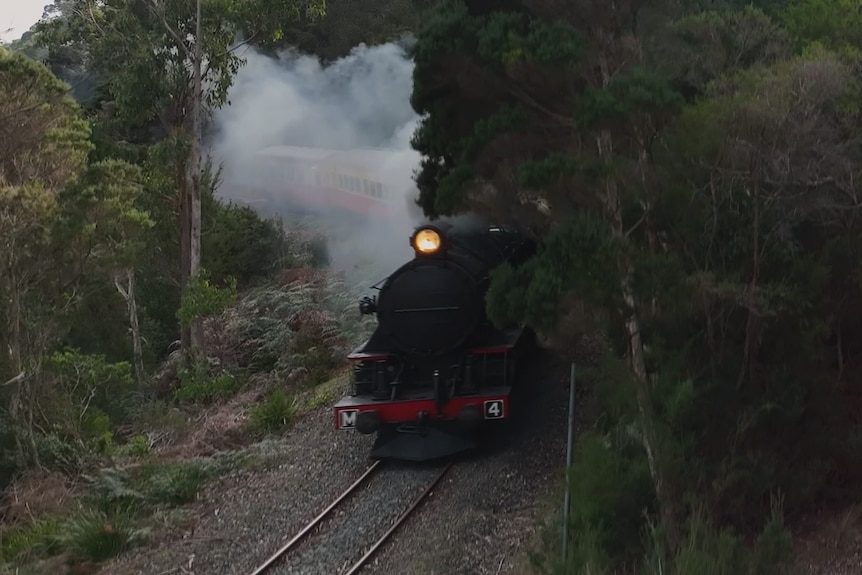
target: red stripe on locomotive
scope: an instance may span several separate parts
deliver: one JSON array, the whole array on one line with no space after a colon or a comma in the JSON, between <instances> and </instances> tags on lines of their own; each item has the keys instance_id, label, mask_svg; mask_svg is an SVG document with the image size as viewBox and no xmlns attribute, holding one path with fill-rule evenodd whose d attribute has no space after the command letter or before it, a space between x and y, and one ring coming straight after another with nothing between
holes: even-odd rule
<instances>
[{"instance_id":1,"label":"red stripe on locomotive","mask_svg":"<svg viewBox=\"0 0 862 575\"><path fill-rule=\"evenodd\" d=\"M344 397L334 407L335 429L354 429L353 425L342 425L342 412L350 412L354 417L364 412L376 412L382 423L407 423L416 422L421 412L425 413L429 420L442 419L455 419L464 407L476 406L481 414L485 414L488 408L486 404L495 403L493 417L484 416L485 419L506 419L509 415L509 399L508 392L450 398L439 413L433 399L402 400L393 402L366 400L360 397Z\"/></svg>"}]
</instances>

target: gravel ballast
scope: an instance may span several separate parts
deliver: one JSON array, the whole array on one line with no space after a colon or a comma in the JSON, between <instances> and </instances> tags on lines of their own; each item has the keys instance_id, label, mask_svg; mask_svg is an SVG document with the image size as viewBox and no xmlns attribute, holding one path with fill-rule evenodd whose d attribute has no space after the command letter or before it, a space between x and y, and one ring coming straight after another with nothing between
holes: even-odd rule
<instances>
[{"instance_id":1,"label":"gravel ballast","mask_svg":"<svg viewBox=\"0 0 862 575\"><path fill-rule=\"evenodd\" d=\"M548 352L540 352L532 369L522 373L523 381L537 392L520 420L481 452L461 458L428 498L361 571L365 573L525 573L524 551L533 543L540 520L548 513L548 503L560 486L565 455L568 367ZM283 545L365 471L374 438L333 429L331 408L325 407L299 418L278 446L278 465L229 473L205 489L192 510L194 520L143 547L132 550L110 562L98 572L104 575L247 574ZM341 569L358 559L433 478L437 466L421 466L410 475L396 474L370 498L344 501L343 525L333 531L322 525L334 539L324 546L305 541L288 565L275 568L277 573L333 573L333 564ZM363 528L375 533L360 533Z\"/></svg>"},{"instance_id":2,"label":"gravel ballast","mask_svg":"<svg viewBox=\"0 0 862 575\"><path fill-rule=\"evenodd\" d=\"M524 574L530 572L527 552L538 543L538 532L543 521L558 510L556 493L561 493L565 456L568 398L569 366L548 352L541 352L523 381L535 389L536 394L518 421L488 449L468 457L456 464L417 513L404 524L392 541L377 554L363 571L363 575L416 574Z\"/></svg>"},{"instance_id":3,"label":"gravel ballast","mask_svg":"<svg viewBox=\"0 0 862 575\"><path fill-rule=\"evenodd\" d=\"M372 546L435 478L443 467L420 467L398 465L382 469L373 477L369 479L368 484L337 509L333 517L326 520L320 525L318 535L310 537L297 552L289 555L286 566L280 566L271 572L275 575L316 575L322 573L337 573L347 565L352 565Z\"/></svg>"}]
</instances>

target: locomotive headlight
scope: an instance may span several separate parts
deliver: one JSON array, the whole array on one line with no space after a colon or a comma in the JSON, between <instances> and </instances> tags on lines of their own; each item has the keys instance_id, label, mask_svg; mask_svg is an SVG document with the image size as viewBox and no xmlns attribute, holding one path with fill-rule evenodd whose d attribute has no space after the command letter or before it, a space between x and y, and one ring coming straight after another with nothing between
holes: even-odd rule
<instances>
[{"instance_id":1,"label":"locomotive headlight","mask_svg":"<svg viewBox=\"0 0 862 575\"><path fill-rule=\"evenodd\" d=\"M439 233L434 230L428 228L417 231L413 239L414 248L421 253L428 254L436 252L440 248L441 240Z\"/></svg>"}]
</instances>

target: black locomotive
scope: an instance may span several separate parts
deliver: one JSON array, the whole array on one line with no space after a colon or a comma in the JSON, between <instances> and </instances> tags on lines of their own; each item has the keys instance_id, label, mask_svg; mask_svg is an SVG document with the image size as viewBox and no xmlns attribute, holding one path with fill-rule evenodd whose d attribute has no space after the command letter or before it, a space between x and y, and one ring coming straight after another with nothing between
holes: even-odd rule
<instances>
[{"instance_id":1,"label":"black locomotive","mask_svg":"<svg viewBox=\"0 0 862 575\"><path fill-rule=\"evenodd\" d=\"M505 262L518 266L535 253L536 244L516 229L473 222L467 223L440 222L417 227L410 239L415 256L384 280L376 298L364 297L360 303L361 314L376 314L378 325L371 337L348 356L353 366L352 391L334 406L336 429L355 429L363 434L379 433L371 457L422 460L435 458L476 447L475 432L485 420L502 420L510 417L510 399L515 381L516 361L532 342L532 334L520 325L497 329L485 316L485 299L491 270Z\"/></svg>"}]
</instances>

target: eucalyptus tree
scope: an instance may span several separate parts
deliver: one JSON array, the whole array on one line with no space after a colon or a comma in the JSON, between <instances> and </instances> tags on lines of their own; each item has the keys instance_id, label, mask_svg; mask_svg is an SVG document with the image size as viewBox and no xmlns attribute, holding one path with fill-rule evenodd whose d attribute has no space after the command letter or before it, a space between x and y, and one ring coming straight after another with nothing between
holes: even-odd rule
<instances>
[{"instance_id":1,"label":"eucalyptus tree","mask_svg":"<svg viewBox=\"0 0 862 575\"><path fill-rule=\"evenodd\" d=\"M87 157L92 148L89 124L68 92L69 86L55 78L45 66L0 48L0 245L3 251L0 260L0 349L0 393L8 389L8 413L17 427L16 444L20 463L37 456L32 427L41 397L50 397L52 390L42 388L41 368L43 360L61 340L68 327L68 317L84 296L89 277L110 273L128 245L149 222L147 215L133 207L140 188L140 170L129 164L111 159L88 166Z\"/></svg>"},{"instance_id":2,"label":"eucalyptus tree","mask_svg":"<svg viewBox=\"0 0 862 575\"><path fill-rule=\"evenodd\" d=\"M733 2L604 2L588 0L448 0L425 19L416 40L413 105L423 118L412 143L424 156L417 178L420 205L430 217L470 210L528 226L543 239L539 254L518 270L504 266L494 272L486 306L493 320L523 320L572 347L561 335L574 324L602 327L627 365L624 385L634 389L635 418L625 414L622 436L636 438L648 463L669 554L680 547L693 502L704 502L716 518L738 525L756 517L776 485L797 504L825 484L831 458L808 438L843 435L844 407L824 433L822 405L806 399L834 397L823 373L824 357L837 355L829 348L830 322L840 326L846 297L858 302L858 286L831 268L859 270L848 255L858 252L856 181L859 86L853 72L859 61L845 40L841 59L814 45L793 59L793 37L765 12ZM787 451L808 454L798 475L779 471L791 465ZM798 0L795 10L819 4L816 0Z\"/></svg>"},{"instance_id":3,"label":"eucalyptus tree","mask_svg":"<svg viewBox=\"0 0 862 575\"><path fill-rule=\"evenodd\" d=\"M282 40L282 26L303 17L313 19L323 15L325 0L257 0L246 2L226 0L62 0L72 5L64 11L69 16L46 21L36 28L44 43L55 47L78 43L86 48L90 68L106 86L108 114L127 127L145 128L153 140L170 151L157 156L172 158L175 193L173 207L178 215L180 263L179 284L184 291L190 278L200 271L201 251L201 190L202 182L201 137L205 115L227 103L227 95L235 74L243 63L239 49L248 44L264 45ZM203 339L200 321L192 327L181 329L182 347L189 357L202 351Z\"/></svg>"},{"instance_id":4,"label":"eucalyptus tree","mask_svg":"<svg viewBox=\"0 0 862 575\"><path fill-rule=\"evenodd\" d=\"M496 319L522 319L541 329L552 329L565 309L563 294L573 294L613 313L622 332L630 374L637 387L642 441L665 523L671 530L679 525L677 497L656 434L641 324L651 305L638 299L634 285L636 261L647 257L657 238L650 237L650 220L657 190L649 156L653 140L662 125L682 104L681 98L644 65L637 23L641 2L550 1L542 2L447 2L422 27L415 50L413 107L426 117L416 132L413 146L425 155L417 180L422 208L432 216L470 209L505 219L515 219L546 235L543 251L520 272L505 267L497 271L489 299L489 313Z\"/></svg>"}]
</instances>

